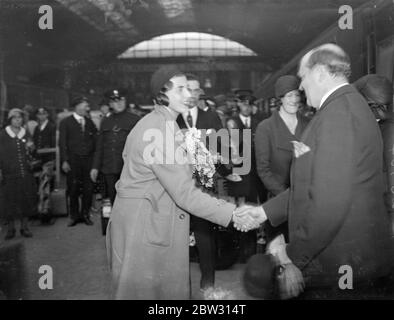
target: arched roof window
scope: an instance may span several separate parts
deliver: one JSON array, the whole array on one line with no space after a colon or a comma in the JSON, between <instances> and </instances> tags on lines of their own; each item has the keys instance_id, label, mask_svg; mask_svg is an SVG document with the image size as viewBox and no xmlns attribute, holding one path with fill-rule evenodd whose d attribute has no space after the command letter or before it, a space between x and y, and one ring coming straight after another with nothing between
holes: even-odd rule
<instances>
[{"instance_id":1,"label":"arched roof window","mask_svg":"<svg viewBox=\"0 0 394 320\"><path fill-rule=\"evenodd\" d=\"M240 43L230 40L220 36L210 34L193 32L182 32L180 33L175 33L159 36L146 41L141 42L129 48L125 52L117 57L121 59L134 58L155 58L178 57L223 57L246 56L256 56L257 54Z\"/></svg>"}]
</instances>

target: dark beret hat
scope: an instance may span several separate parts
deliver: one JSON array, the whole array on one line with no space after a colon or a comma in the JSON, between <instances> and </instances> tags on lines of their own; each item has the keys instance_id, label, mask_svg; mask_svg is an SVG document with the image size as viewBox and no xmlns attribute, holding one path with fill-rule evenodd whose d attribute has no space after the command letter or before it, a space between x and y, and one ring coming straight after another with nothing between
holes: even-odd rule
<instances>
[{"instance_id":1,"label":"dark beret hat","mask_svg":"<svg viewBox=\"0 0 394 320\"><path fill-rule=\"evenodd\" d=\"M277 98L279 98L283 96L287 93L294 90L298 90L299 88L300 82L299 78L293 75L285 75L278 78L275 84L275 94Z\"/></svg>"},{"instance_id":2,"label":"dark beret hat","mask_svg":"<svg viewBox=\"0 0 394 320\"><path fill-rule=\"evenodd\" d=\"M353 84L360 93L368 100L375 103L383 105L392 104L393 94L393 85L386 77L375 74L371 74L364 76L359 79L355 82Z\"/></svg>"},{"instance_id":3,"label":"dark beret hat","mask_svg":"<svg viewBox=\"0 0 394 320\"><path fill-rule=\"evenodd\" d=\"M173 65L165 65L156 70L153 74L151 80L151 90L154 95L158 94L163 87L170 79L176 75L180 75L183 74L178 68L177 66Z\"/></svg>"},{"instance_id":4,"label":"dark beret hat","mask_svg":"<svg viewBox=\"0 0 394 320\"><path fill-rule=\"evenodd\" d=\"M244 282L244 286L247 292L252 296L257 298L268 299L272 299L275 297L276 287L276 272L277 268L273 255L259 253L252 256L248 261L246 265L243 278Z\"/></svg>"},{"instance_id":5,"label":"dark beret hat","mask_svg":"<svg viewBox=\"0 0 394 320\"><path fill-rule=\"evenodd\" d=\"M78 96L74 97L71 101L71 107L75 108L74 107L82 102L89 102L88 98L85 96Z\"/></svg>"}]
</instances>

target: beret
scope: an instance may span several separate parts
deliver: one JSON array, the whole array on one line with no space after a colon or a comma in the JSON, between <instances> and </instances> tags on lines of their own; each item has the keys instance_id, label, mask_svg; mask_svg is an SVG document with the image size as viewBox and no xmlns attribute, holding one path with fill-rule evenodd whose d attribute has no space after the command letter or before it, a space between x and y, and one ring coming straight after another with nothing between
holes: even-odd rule
<instances>
[{"instance_id":1,"label":"beret","mask_svg":"<svg viewBox=\"0 0 394 320\"><path fill-rule=\"evenodd\" d=\"M294 90L298 90L299 88L300 82L299 78L293 75L285 75L278 78L275 84L275 94L277 98L284 96L287 93Z\"/></svg>"},{"instance_id":2,"label":"beret","mask_svg":"<svg viewBox=\"0 0 394 320\"><path fill-rule=\"evenodd\" d=\"M178 69L178 67L174 65L164 65L155 71L152 76L151 81L151 91L153 95L154 95L158 94L165 84L172 78L176 75L184 74Z\"/></svg>"},{"instance_id":3,"label":"beret","mask_svg":"<svg viewBox=\"0 0 394 320\"><path fill-rule=\"evenodd\" d=\"M375 103L384 105L392 103L393 95L393 87L389 80L386 77L375 74L370 74L362 77L352 84L355 86L355 87L367 100Z\"/></svg>"}]
</instances>

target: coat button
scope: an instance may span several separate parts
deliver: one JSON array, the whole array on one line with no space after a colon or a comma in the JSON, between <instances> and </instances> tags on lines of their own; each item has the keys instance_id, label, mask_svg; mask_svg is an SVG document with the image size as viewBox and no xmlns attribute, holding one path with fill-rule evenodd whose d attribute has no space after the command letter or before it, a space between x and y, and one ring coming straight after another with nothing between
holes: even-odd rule
<instances>
[{"instance_id":1,"label":"coat button","mask_svg":"<svg viewBox=\"0 0 394 320\"><path fill-rule=\"evenodd\" d=\"M179 215L179 217L182 221L185 217L185 213L184 215L183 213Z\"/></svg>"}]
</instances>

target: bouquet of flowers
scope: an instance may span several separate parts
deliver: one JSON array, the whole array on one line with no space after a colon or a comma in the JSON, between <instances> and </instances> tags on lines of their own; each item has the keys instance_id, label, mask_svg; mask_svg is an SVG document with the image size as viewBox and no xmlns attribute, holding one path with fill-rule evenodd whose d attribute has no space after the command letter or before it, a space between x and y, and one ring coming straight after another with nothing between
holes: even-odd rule
<instances>
[{"instance_id":1,"label":"bouquet of flowers","mask_svg":"<svg viewBox=\"0 0 394 320\"><path fill-rule=\"evenodd\" d=\"M204 188L208 189L213 188L213 184L214 182L213 177L216 171L215 167L215 163L217 163L218 159L212 155L201 140L201 131L195 128L191 128L185 132L185 143L188 154L190 159L193 166L193 176Z\"/></svg>"}]
</instances>

